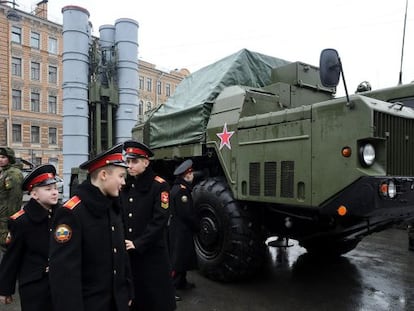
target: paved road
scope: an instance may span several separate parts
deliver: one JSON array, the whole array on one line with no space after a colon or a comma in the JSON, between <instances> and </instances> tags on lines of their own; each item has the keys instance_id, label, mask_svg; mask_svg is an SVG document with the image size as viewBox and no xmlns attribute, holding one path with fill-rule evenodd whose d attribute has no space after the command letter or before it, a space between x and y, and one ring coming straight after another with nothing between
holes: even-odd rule
<instances>
[{"instance_id":1,"label":"paved road","mask_svg":"<svg viewBox=\"0 0 414 311\"><path fill-rule=\"evenodd\" d=\"M414 310L414 252L407 251L407 235L405 231L400 229L392 229L379 233L373 234L362 241L356 249L334 262L328 264L316 261L307 255L304 249L293 242L295 246L285 249L269 248L267 264L262 272L252 280L231 284L216 283L203 277L196 272L190 273L189 279L198 285L194 290L180 293L184 300L178 303L178 311L305 311L387 311ZM1 311L19 311L18 305L0 306Z\"/></svg>"},{"instance_id":2,"label":"paved road","mask_svg":"<svg viewBox=\"0 0 414 311\"><path fill-rule=\"evenodd\" d=\"M414 310L414 252L407 251L407 236L406 231L399 229L394 229L372 235L361 242L357 248L335 262L328 264L315 261L306 254L304 249L296 245L284 251L276 248L269 248L268 264L262 274L250 281L236 284L219 284L206 279L195 273L191 274L191 279L197 283L197 288L191 292L181 294L184 300L179 303L179 311L271 311L275 310L288 311L313 311L359 311L383 311Z\"/></svg>"}]
</instances>

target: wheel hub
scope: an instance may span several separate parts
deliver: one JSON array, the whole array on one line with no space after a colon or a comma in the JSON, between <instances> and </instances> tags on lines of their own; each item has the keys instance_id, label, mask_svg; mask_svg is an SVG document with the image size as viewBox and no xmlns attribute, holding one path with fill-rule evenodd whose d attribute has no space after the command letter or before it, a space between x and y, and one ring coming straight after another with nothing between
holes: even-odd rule
<instances>
[{"instance_id":1,"label":"wheel hub","mask_svg":"<svg viewBox=\"0 0 414 311\"><path fill-rule=\"evenodd\" d=\"M216 225L214 221L210 218L204 217L203 219L202 217L199 235L200 241L205 247L209 247L215 244L217 240L218 236L218 230Z\"/></svg>"}]
</instances>

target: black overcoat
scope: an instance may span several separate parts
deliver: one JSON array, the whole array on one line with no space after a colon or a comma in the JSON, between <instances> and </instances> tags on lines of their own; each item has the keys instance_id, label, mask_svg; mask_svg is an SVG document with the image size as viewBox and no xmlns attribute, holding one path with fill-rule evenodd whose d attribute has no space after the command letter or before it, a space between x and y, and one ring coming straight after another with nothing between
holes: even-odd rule
<instances>
[{"instance_id":1,"label":"black overcoat","mask_svg":"<svg viewBox=\"0 0 414 311\"><path fill-rule=\"evenodd\" d=\"M192 186L181 177L177 177L171 190L171 212L172 216L169 228L169 237L171 257L173 271L182 272L189 270L197 269L197 258L196 256L193 237L199 230L199 224L196 212L193 205L192 194Z\"/></svg>"},{"instance_id":2,"label":"black overcoat","mask_svg":"<svg viewBox=\"0 0 414 311\"><path fill-rule=\"evenodd\" d=\"M135 292L135 298L132 310L157 311L167 311L174 310L176 306L171 275L171 268L166 241L167 235L166 227L170 216L169 207L169 184L154 173L149 166L143 173L137 177L128 176L125 187L121 192L121 199L124 212L126 238L134 243L136 249L129 250L130 260L133 273Z\"/></svg>"},{"instance_id":3,"label":"black overcoat","mask_svg":"<svg viewBox=\"0 0 414 311\"><path fill-rule=\"evenodd\" d=\"M128 302L132 297L133 293L128 255L125 247L123 225L119 202L119 198L106 197L98 188L92 185L89 181L85 182L77 187L75 196L65 203L63 208L59 209L54 218L50 249L50 277L52 297L55 309L61 311L129 311Z\"/></svg>"},{"instance_id":4,"label":"black overcoat","mask_svg":"<svg viewBox=\"0 0 414 311\"><path fill-rule=\"evenodd\" d=\"M10 234L6 252L0 266L0 295L5 296L9 296L14 295L16 280L18 280L21 305L21 311L52 311L52 305L48 276L48 263L49 241L52 215L54 208L47 210L43 207L34 199L30 199L23 209L12 216L8 221L9 233Z\"/></svg>"}]
</instances>

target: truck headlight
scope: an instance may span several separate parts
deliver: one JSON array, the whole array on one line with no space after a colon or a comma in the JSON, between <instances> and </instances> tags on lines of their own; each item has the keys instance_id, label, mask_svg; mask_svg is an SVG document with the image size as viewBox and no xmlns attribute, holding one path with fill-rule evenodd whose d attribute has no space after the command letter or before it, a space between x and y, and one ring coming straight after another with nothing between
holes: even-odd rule
<instances>
[{"instance_id":1,"label":"truck headlight","mask_svg":"<svg viewBox=\"0 0 414 311\"><path fill-rule=\"evenodd\" d=\"M376 157L375 150L374 146L368 142L360 147L360 156L361 164L366 167L371 166L374 162Z\"/></svg>"},{"instance_id":2,"label":"truck headlight","mask_svg":"<svg viewBox=\"0 0 414 311\"><path fill-rule=\"evenodd\" d=\"M388 198L392 199L396 197L397 193L397 187L394 181L392 180L388 180L390 181L385 181L380 184L380 192L382 196Z\"/></svg>"}]
</instances>

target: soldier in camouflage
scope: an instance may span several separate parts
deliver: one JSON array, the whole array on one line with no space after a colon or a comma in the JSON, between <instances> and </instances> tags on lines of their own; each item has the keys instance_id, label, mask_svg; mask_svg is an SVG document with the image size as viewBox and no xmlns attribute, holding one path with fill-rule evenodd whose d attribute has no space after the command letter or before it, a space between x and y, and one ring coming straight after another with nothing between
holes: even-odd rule
<instances>
[{"instance_id":1,"label":"soldier in camouflage","mask_svg":"<svg viewBox=\"0 0 414 311\"><path fill-rule=\"evenodd\" d=\"M14 150L8 147L0 147L0 261L1 261L3 252L5 251L6 238L8 233L7 222L10 216L20 209L22 205L22 200L23 194L21 186L22 185L23 177L21 170L15 166L15 155Z\"/></svg>"}]
</instances>

